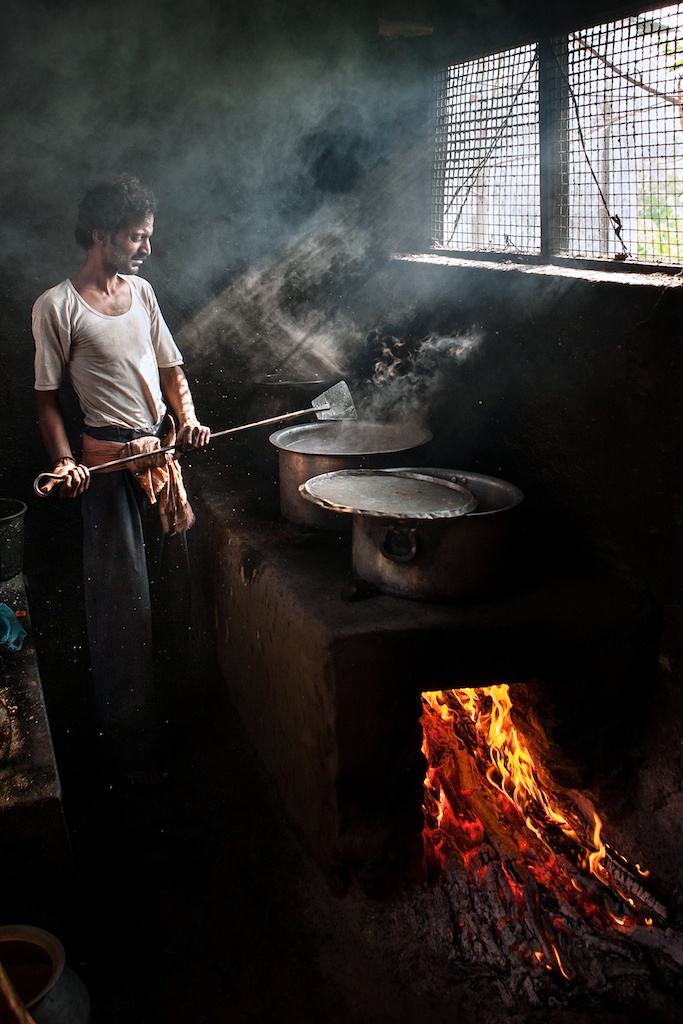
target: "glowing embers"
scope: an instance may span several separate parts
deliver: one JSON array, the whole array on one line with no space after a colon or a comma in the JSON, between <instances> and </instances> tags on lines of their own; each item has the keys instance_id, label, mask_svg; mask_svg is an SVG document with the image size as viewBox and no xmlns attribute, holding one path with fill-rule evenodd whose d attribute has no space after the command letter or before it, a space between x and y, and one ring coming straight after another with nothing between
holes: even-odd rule
<instances>
[{"instance_id":1,"label":"glowing embers","mask_svg":"<svg viewBox=\"0 0 683 1024\"><path fill-rule=\"evenodd\" d=\"M630 958L634 951L621 948L624 935L641 943L654 920L662 924L667 910L643 888L641 875L604 845L600 818L585 795L558 786L535 761L524 738L515 727L509 689L504 685L483 689L424 692L422 721L426 759L424 848L430 876L444 890L453 911L462 956L533 973L548 972L566 980L595 971L595 956L609 945L615 964L623 954Z\"/></svg>"}]
</instances>

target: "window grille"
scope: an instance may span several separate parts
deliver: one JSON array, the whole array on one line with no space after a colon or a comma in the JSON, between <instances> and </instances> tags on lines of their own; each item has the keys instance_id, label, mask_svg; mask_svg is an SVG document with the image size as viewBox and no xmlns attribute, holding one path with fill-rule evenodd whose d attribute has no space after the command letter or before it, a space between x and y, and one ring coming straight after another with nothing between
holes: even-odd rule
<instances>
[{"instance_id":1,"label":"window grille","mask_svg":"<svg viewBox=\"0 0 683 1024\"><path fill-rule=\"evenodd\" d=\"M443 72L437 86L437 166L435 200L437 230L435 243L447 249L540 252L539 133L538 64L535 46L525 46L453 66Z\"/></svg>"},{"instance_id":2,"label":"window grille","mask_svg":"<svg viewBox=\"0 0 683 1024\"><path fill-rule=\"evenodd\" d=\"M683 2L556 38L545 44L522 47L455 65L440 74L437 81L436 173L433 200L433 244L436 249L529 254L599 260L627 260L659 264L683 263Z\"/></svg>"}]
</instances>

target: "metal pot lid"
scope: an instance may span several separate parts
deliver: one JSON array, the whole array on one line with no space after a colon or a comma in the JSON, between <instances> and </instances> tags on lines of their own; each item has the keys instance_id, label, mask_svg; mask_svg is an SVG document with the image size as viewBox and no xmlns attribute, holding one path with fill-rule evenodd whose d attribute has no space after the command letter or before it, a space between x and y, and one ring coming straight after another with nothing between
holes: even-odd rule
<instances>
[{"instance_id":1,"label":"metal pot lid","mask_svg":"<svg viewBox=\"0 0 683 1024\"><path fill-rule=\"evenodd\" d=\"M359 469L331 472L313 477L298 487L303 498L332 511L398 519L442 519L462 516L477 509L477 501L471 492L462 486L451 481L410 470L366 470Z\"/></svg>"},{"instance_id":2,"label":"metal pot lid","mask_svg":"<svg viewBox=\"0 0 683 1024\"><path fill-rule=\"evenodd\" d=\"M433 434L428 430L418 426L399 424L384 424L347 419L343 420L301 424L281 429L270 435L269 441L277 448L302 454L339 456L364 455L397 452L416 447L431 440Z\"/></svg>"}]
</instances>

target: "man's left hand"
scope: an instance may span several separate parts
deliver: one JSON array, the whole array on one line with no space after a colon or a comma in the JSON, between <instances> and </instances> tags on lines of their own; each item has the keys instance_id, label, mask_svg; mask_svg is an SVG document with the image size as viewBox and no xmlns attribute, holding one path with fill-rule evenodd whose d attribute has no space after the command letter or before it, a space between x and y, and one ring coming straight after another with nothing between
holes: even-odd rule
<instances>
[{"instance_id":1,"label":"man's left hand","mask_svg":"<svg viewBox=\"0 0 683 1024\"><path fill-rule=\"evenodd\" d=\"M210 428L201 424L195 420L188 420L181 424L178 431L177 442L178 446L184 451L192 450L201 448L205 446L209 443L211 435Z\"/></svg>"}]
</instances>

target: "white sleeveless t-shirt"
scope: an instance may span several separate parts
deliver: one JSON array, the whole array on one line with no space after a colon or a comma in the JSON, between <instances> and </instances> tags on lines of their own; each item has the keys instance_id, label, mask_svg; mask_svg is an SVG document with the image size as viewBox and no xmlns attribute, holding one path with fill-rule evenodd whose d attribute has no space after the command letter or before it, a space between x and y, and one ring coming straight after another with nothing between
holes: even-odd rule
<instances>
[{"instance_id":1,"label":"white sleeveless t-shirt","mask_svg":"<svg viewBox=\"0 0 683 1024\"><path fill-rule=\"evenodd\" d=\"M152 287L144 278L125 276L131 288L131 306L127 312L118 316L110 316L99 312L85 302L68 280L48 290L36 300L33 308L32 323L35 346L35 389L41 391L58 390L67 372L78 398L86 426L98 427L111 424L127 428L144 429L155 425L166 412L158 369L183 364L182 356L162 315Z\"/></svg>"}]
</instances>

